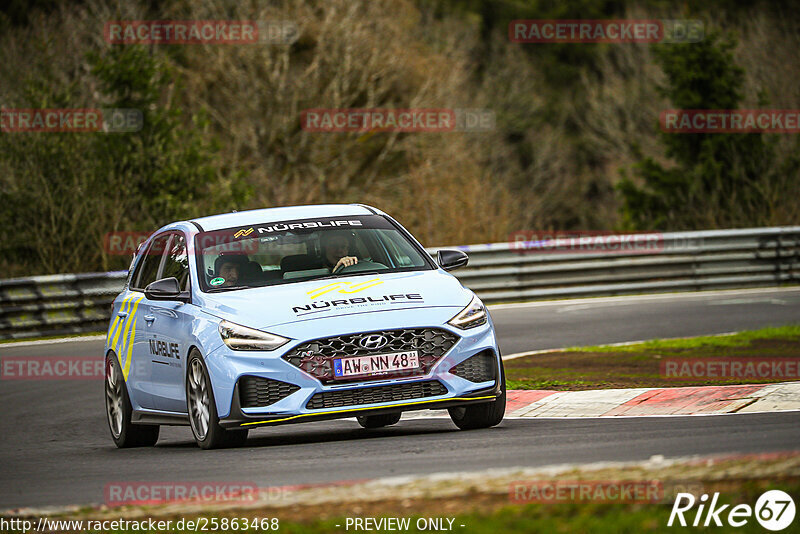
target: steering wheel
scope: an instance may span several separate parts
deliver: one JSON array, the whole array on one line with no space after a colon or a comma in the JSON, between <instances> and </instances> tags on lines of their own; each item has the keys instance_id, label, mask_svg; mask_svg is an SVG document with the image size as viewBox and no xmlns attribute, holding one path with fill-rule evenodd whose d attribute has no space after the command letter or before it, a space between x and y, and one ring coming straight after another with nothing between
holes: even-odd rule
<instances>
[{"instance_id":1,"label":"steering wheel","mask_svg":"<svg viewBox=\"0 0 800 534\"><path fill-rule=\"evenodd\" d=\"M374 262L367 260L365 260L349 266L340 267L339 269L332 271L332 274L349 273L356 273L362 271L375 270L379 270L388 269L388 267L382 263Z\"/></svg>"}]
</instances>

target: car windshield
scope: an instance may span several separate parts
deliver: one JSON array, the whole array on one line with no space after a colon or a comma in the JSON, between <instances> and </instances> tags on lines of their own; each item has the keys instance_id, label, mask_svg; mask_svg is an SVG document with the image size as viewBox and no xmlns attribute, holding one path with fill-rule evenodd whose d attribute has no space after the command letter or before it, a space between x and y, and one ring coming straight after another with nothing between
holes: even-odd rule
<instances>
[{"instance_id":1,"label":"car windshield","mask_svg":"<svg viewBox=\"0 0 800 534\"><path fill-rule=\"evenodd\" d=\"M407 238L396 225L382 215L306 219L253 225L199 233L195 239L195 252L202 290L206 292L228 291L355 274L379 272L383 273L430 269L434 268L429 257Z\"/></svg>"}]
</instances>

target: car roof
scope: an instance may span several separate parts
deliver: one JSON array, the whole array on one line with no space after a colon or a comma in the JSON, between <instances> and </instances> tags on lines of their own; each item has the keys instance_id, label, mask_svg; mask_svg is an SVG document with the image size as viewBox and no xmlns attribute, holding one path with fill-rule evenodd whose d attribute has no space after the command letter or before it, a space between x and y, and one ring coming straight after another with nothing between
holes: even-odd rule
<instances>
[{"instance_id":1,"label":"car roof","mask_svg":"<svg viewBox=\"0 0 800 534\"><path fill-rule=\"evenodd\" d=\"M359 204L325 204L323 205L316 205L281 207L269 208L226 213L193 219L189 221L200 226L203 231L211 231L248 225L320 217L356 216L362 215L383 214L380 210Z\"/></svg>"}]
</instances>

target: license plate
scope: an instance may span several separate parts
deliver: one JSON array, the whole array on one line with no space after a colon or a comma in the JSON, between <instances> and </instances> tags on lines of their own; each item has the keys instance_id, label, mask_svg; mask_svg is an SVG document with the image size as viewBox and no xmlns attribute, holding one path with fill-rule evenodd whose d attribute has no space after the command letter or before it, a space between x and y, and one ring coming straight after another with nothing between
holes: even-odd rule
<instances>
[{"instance_id":1,"label":"license plate","mask_svg":"<svg viewBox=\"0 0 800 534\"><path fill-rule=\"evenodd\" d=\"M335 376L338 378L389 373L394 371L418 369L419 365L419 358L417 350L367 356L343 358L334 360L334 366Z\"/></svg>"}]
</instances>

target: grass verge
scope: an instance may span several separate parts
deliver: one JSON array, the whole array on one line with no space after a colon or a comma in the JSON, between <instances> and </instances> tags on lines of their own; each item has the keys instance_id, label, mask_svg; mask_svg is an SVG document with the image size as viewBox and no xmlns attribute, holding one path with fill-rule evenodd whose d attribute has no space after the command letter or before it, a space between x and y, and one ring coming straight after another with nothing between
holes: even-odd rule
<instances>
[{"instance_id":1,"label":"grass verge","mask_svg":"<svg viewBox=\"0 0 800 534\"><path fill-rule=\"evenodd\" d=\"M750 384L784 382L797 378L790 376L754 376L738 377L670 378L662 371L662 365L666 360L713 359L721 360L770 358L794 361L796 365L800 357L800 326L795 325L747 331L723 336L706 336L682 339L654 340L623 346L602 346L580 347L522 357L505 362L508 389L533 389L574 390L620 388Z\"/></svg>"},{"instance_id":2,"label":"grass verge","mask_svg":"<svg viewBox=\"0 0 800 534\"><path fill-rule=\"evenodd\" d=\"M779 489L796 498L800 493L800 452L672 459L652 458L647 461L524 468L421 476L359 482L346 486L320 486L294 489L275 499L263 493L257 501L245 506L216 502L200 504L178 503L156 506L109 508L86 508L56 515L48 514L52 519L94 521L124 518L138 520L171 520L173 525L191 520L220 525L215 531L259 531L265 528L237 528L244 522L278 520L278 532L316 534L364 531L353 527L353 519L409 518L407 532L445 531L484 534L503 532L671 532L667 524L675 498L680 493L691 493L698 501L685 517L693 522L701 494L719 493L718 504L744 504L752 507L766 490ZM561 497L542 502L527 502L533 493L521 494L516 488L575 487L611 487L624 484L654 484L663 489L652 501L628 502L606 491L599 498L596 493L576 497L577 493L563 493ZM753 516L743 528L726 526L692 530L722 532L764 532ZM167 532L196 532L203 529L167 528ZM237 527L220 529L224 521L236 520ZM35 512L16 516L36 519ZM726 511L720 516L724 525ZM432 519L441 528L433 528Z\"/></svg>"}]
</instances>

